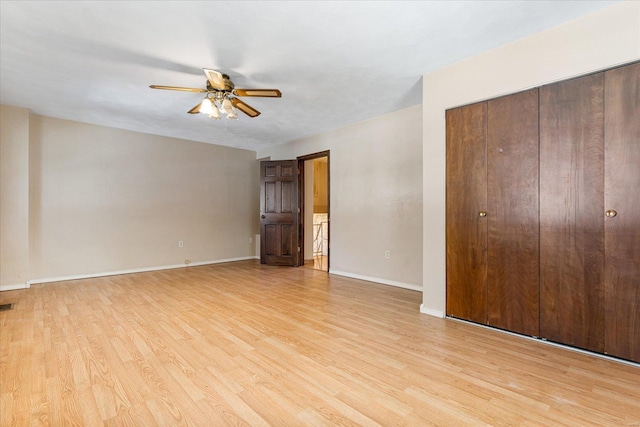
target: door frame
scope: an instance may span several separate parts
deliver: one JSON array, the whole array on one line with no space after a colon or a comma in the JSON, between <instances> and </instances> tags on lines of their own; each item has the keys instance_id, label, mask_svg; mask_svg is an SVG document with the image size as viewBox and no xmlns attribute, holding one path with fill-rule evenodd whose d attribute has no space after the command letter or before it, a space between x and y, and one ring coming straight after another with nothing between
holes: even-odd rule
<instances>
[{"instance_id":1,"label":"door frame","mask_svg":"<svg viewBox=\"0 0 640 427\"><path fill-rule=\"evenodd\" d=\"M298 162L299 198L299 231L298 236L299 240L298 244L301 249L299 256L299 265L304 265L305 260L304 249L304 243L305 235L304 230L305 226L304 219L305 205L304 201L305 193L304 195L305 189L304 162L310 160L325 157L327 158L327 206L328 228L327 234L328 238L327 257L327 272L330 267L331 235L330 180L330 150L324 151L297 157Z\"/></svg>"}]
</instances>

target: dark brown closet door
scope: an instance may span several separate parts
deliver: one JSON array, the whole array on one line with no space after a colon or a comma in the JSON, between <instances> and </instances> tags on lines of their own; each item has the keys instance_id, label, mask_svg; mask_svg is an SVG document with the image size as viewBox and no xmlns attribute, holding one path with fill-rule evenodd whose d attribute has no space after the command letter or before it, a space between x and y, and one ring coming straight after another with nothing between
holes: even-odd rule
<instances>
[{"instance_id":1,"label":"dark brown closet door","mask_svg":"<svg viewBox=\"0 0 640 427\"><path fill-rule=\"evenodd\" d=\"M605 350L608 354L640 362L640 62L605 72L605 210L610 214L604 218L605 226L605 288L606 310L605 320L606 334Z\"/></svg>"},{"instance_id":2,"label":"dark brown closet door","mask_svg":"<svg viewBox=\"0 0 640 427\"><path fill-rule=\"evenodd\" d=\"M487 102L487 185L488 259L487 282L488 324L497 327L524 334L537 336L539 332L538 300L539 296L539 258L538 249L539 233L538 210L538 90L534 89Z\"/></svg>"},{"instance_id":3,"label":"dark brown closet door","mask_svg":"<svg viewBox=\"0 0 640 427\"><path fill-rule=\"evenodd\" d=\"M486 324L487 317L486 270L486 241L487 237L486 218L479 215L486 210L486 141L485 137L486 103L481 103L446 111L446 174L447 178L446 191L446 203L447 217L446 221L447 273L447 315Z\"/></svg>"},{"instance_id":4,"label":"dark brown closet door","mask_svg":"<svg viewBox=\"0 0 640 427\"><path fill-rule=\"evenodd\" d=\"M600 73L547 86L540 88L540 258L541 265L540 312L540 332L542 337L554 341L599 352L604 352L604 229L603 214L604 192L604 106L603 102L604 74Z\"/></svg>"}]
</instances>

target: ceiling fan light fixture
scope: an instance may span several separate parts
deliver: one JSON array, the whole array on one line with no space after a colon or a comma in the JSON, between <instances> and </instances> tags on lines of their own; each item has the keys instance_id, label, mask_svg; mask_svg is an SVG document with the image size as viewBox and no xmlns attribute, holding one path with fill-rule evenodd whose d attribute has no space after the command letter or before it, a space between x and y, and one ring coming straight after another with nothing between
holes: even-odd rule
<instances>
[{"instance_id":1,"label":"ceiling fan light fixture","mask_svg":"<svg viewBox=\"0 0 640 427\"><path fill-rule=\"evenodd\" d=\"M219 120L220 118L220 113L218 109L215 105L212 105L212 110L208 117L213 120Z\"/></svg>"},{"instance_id":2,"label":"ceiling fan light fixture","mask_svg":"<svg viewBox=\"0 0 640 427\"><path fill-rule=\"evenodd\" d=\"M225 97L222 101L220 106L220 110L223 114L227 114L227 115L231 114L233 106L231 102L228 98Z\"/></svg>"},{"instance_id":3,"label":"ceiling fan light fixture","mask_svg":"<svg viewBox=\"0 0 640 427\"><path fill-rule=\"evenodd\" d=\"M210 98L207 97L202 101L200 105L199 112L203 114L211 115L216 111L217 113L217 109L213 103Z\"/></svg>"},{"instance_id":4,"label":"ceiling fan light fixture","mask_svg":"<svg viewBox=\"0 0 640 427\"><path fill-rule=\"evenodd\" d=\"M236 108L232 106L230 111L227 116L227 119L234 120L238 120L238 119L237 109Z\"/></svg>"}]
</instances>

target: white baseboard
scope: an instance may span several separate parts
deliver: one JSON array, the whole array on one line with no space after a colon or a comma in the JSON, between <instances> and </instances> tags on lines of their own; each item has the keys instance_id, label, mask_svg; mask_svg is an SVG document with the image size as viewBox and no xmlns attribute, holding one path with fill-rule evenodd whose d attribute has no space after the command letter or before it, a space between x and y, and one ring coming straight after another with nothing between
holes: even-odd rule
<instances>
[{"instance_id":1,"label":"white baseboard","mask_svg":"<svg viewBox=\"0 0 640 427\"><path fill-rule=\"evenodd\" d=\"M28 282L9 285L0 285L0 292L5 291L17 290L30 288L30 281L26 281Z\"/></svg>"},{"instance_id":2,"label":"white baseboard","mask_svg":"<svg viewBox=\"0 0 640 427\"><path fill-rule=\"evenodd\" d=\"M259 259L259 256L249 256L245 257L240 257L224 259L211 261L195 262L189 264L189 267L207 265L223 263L239 261L243 261L253 259ZM185 267L183 264L181 267Z\"/></svg>"},{"instance_id":3,"label":"white baseboard","mask_svg":"<svg viewBox=\"0 0 640 427\"><path fill-rule=\"evenodd\" d=\"M423 303L420 306L420 313L426 314L429 315L436 317L442 318L446 317L444 311L432 309L425 307Z\"/></svg>"},{"instance_id":4,"label":"white baseboard","mask_svg":"<svg viewBox=\"0 0 640 427\"><path fill-rule=\"evenodd\" d=\"M246 257L240 257L224 259L209 261L193 262L187 265L183 264L169 265L144 268L132 269L97 273L59 277L36 279L30 280L30 284L35 284L56 282L73 280L86 279L109 276L126 274L147 272L190 267L207 265L255 259L255 256L250 256Z\"/></svg>"},{"instance_id":5,"label":"white baseboard","mask_svg":"<svg viewBox=\"0 0 640 427\"><path fill-rule=\"evenodd\" d=\"M361 280L377 283L417 291L422 292L422 286L396 281L373 277L367 276L346 272L330 269L328 273Z\"/></svg>"}]
</instances>

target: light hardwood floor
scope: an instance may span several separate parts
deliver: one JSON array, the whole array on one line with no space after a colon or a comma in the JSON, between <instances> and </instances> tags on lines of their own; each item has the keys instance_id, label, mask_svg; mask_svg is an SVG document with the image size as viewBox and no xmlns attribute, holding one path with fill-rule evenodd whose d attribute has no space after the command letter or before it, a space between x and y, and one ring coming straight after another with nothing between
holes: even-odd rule
<instances>
[{"instance_id":1,"label":"light hardwood floor","mask_svg":"<svg viewBox=\"0 0 640 427\"><path fill-rule=\"evenodd\" d=\"M437 426L640 426L640 368L556 347L449 319L439 319L419 313L421 293L331 275L309 268L265 267L254 261L36 285L27 290L0 292L0 303L15 302L14 310L0 312L0 414L2 426L45 425L214 426L237 425L262 426L380 425Z\"/></svg>"}]
</instances>

